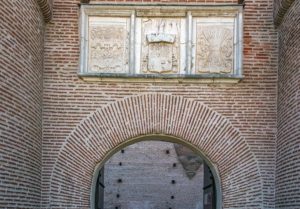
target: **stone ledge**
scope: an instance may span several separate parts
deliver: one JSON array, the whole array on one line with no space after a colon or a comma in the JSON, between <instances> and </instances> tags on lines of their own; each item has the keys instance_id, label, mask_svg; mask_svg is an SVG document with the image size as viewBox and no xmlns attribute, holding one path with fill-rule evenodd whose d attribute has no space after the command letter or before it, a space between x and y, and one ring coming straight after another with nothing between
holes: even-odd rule
<instances>
[{"instance_id":1,"label":"stone ledge","mask_svg":"<svg viewBox=\"0 0 300 209\"><path fill-rule=\"evenodd\" d=\"M239 83L244 77L232 75L212 74L195 74L191 75L173 74L167 74L169 75L163 74L126 74L104 73L78 73L78 77L84 81L91 82L109 82L132 83L201 83L205 84L216 83L226 84L226 83L230 84Z\"/></svg>"}]
</instances>

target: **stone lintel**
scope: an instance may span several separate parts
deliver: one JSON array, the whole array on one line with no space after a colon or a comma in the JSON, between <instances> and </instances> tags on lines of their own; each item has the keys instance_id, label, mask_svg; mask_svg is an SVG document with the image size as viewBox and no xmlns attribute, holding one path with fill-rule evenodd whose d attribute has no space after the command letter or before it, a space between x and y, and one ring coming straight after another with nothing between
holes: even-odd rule
<instances>
[{"instance_id":1,"label":"stone lintel","mask_svg":"<svg viewBox=\"0 0 300 209\"><path fill-rule=\"evenodd\" d=\"M225 84L235 84L240 82L244 77L232 75L209 74L195 75L169 74L165 75L155 74L129 74L123 73L125 74L105 73L107 74L99 73L78 73L79 77L84 81L89 82L100 82L98 81L107 82L130 83L181 83L210 84L214 83Z\"/></svg>"}]
</instances>

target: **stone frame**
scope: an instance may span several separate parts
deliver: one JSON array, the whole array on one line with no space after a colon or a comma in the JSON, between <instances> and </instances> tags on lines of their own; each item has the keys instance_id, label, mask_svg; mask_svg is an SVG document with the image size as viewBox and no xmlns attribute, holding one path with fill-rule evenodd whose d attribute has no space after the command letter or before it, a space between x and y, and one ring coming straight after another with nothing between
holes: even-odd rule
<instances>
[{"instance_id":1,"label":"stone frame","mask_svg":"<svg viewBox=\"0 0 300 209\"><path fill-rule=\"evenodd\" d=\"M88 71L95 72L103 73L107 72L112 73L129 73L129 42L130 18L104 17L93 17L89 17L88 47L87 54Z\"/></svg>"},{"instance_id":2,"label":"stone frame","mask_svg":"<svg viewBox=\"0 0 300 209\"><path fill-rule=\"evenodd\" d=\"M224 27L230 27L231 25L232 33L232 69L227 73L238 76L242 76L243 42L243 22L242 24L243 18L241 8L235 10L228 9L228 10L206 10L191 12L190 16L191 15L193 19L191 23L192 33L191 31L192 37L192 45L193 45L191 54L192 58L191 74L197 74L197 59L197 34L198 36L197 29L197 23L205 24L208 26L214 26L218 25ZM217 72L221 74L223 72Z\"/></svg>"},{"instance_id":3,"label":"stone frame","mask_svg":"<svg viewBox=\"0 0 300 209\"><path fill-rule=\"evenodd\" d=\"M134 39L132 38L134 33L132 25L132 21L133 12L130 10L124 10L126 9L120 10L107 10L104 8L100 9L97 7L90 7L87 5L83 5L81 6L80 15L80 38L81 42L80 51L80 69L79 73L86 74L90 73L88 72L89 50L89 17L101 17L105 18L109 17L114 18L127 18L130 20L130 24L129 45L130 47L132 44ZM132 61L128 61L128 72L130 73ZM129 47L129 60L132 56L131 57L131 53L133 53L133 49Z\"/></svg>"},{"instance_id":4,"label":"stone frame","mask_svg":"<svg viewBox=\"0 0 300 209\"><path fill-rule=\"evenodd\" d=\"M205 83L216 82L217 79L228 82L237 82L242 79L243 53L243 9L242 5L236 4L212 5L194 5L138 4L102 4L91 4L81 5L80 14L80 37L81 41L80 58L80 68L78 74L83 80L94 80L100 78L101 80L116 81L121 78L121 82L126 82L130 81L137 82L150 82L146 79L163 79L167 78L171 79L182 79L182 82L190 80L194 82L200 79L206 79ZM89 17L95 17L128 18L129 22L128 59L128 71L119 73L108 72L102 73L89 71L88 67L88 35ZM160 72L142 71L141 67L143 46L142 39L143 18L148 18L152 19L159 18L166 20L179 19L181 27L179 32L180 36L178 54L178 70L165 73ZM210 19L214 21L210 23L221 25L230 19L233 29L232 36L232 66L231 70L216 72L197 72L195 65L197 68L196 41L195 37L196 31L195 22L200 20L205 22Z\"/></svg>"}]
</instances>

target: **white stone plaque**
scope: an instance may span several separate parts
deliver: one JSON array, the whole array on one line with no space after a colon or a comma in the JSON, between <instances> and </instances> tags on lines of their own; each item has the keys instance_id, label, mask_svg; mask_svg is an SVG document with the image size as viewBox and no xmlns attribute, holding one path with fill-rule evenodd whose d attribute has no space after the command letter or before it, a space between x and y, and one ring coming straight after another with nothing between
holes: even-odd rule
<instances>
[{"instance_id":1,"label":"white stone plaque","mask_svg":"<svg viewBox=\"0 0 300 209\"><path fill-rule=\"evenodd\" d=\"M180 42L181 26L181 22L179 18L142 18L141 23L141 59L140 57L141 72L145 73L174 74L179 73L180 67Z\"/></svg>"},{"instance_id":2,"label":"white stone plaque","mask_svg":"<svg viewBox=\"0 0 300 209\"><path fill-rule=\"evenodd\" d=\"M200 18L196 20L196 27L195 25L196 33L196 38L195 42L196 47L195 54L196 52L195 61L195 73L218 73L229 74L233 72L234 68L234 26L233 19L218 21L211 18Z\"/></svg>"},{"instance_id":3,"label":"white stone plaque","mask_svg":"<svg viewBox=\"0 0 300 209\"><path fill-rule=\"evenodd\" d=\"M128 18L118 18L112 17L108 18L102 17L89 17L89 33L88 31L89 38L88 51L89 49L88 58L88 72L107 73L128 73L129 67L129 22Z\"/></svg>"},{"instance_id":4,"label":"white stone plaque","mask_svg":"<svg viewBox=\"0 0 300 209\"><path fill-rule=\"evenodd\" d=\"M124 6L118 5L82 5L81 10L81 28L80 76L95 76L108 77L117 75L116 77L128 76L133 77L160 77L174 78L178 77L197 78L210 77L221 78L242 77L243 55L243 6L234 6L230 7L216 6L205 7L201 6L186 7L178 6L157 6L133 5ZM152 74L144 76L138 74Z\"/></svg>"}]
</instances>

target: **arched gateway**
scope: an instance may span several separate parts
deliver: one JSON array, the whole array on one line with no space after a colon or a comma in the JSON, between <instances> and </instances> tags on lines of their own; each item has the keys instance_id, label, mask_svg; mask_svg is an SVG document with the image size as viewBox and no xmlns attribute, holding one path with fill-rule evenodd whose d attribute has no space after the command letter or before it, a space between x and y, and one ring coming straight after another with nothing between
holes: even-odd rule
<instances>
[{"instance_id":1,"label":"arched gateway","mask_svg":"<svg viewBox=\"0 0 300 209\"><path fill-rule=\"evenodd\" d=\"M220 209L222 204L222 200L220 178L216 166L204 155L193 145L181 139L167 135L152 134L154 135L148 135L135 138L127 141L118 146L114 149L96 166L92 182L90 201L90 208L93 209L107 208L107 203L105 206L103 205L104 201L104 194L107 189L111 191L113 186L117 187L110 184L112 183L107 181L108 185L104 183L104 179L102 180L103 184L101 185L103 189L101 192L102 194L101 200L95 201L96 196L95 193L99 192L99 187L97 192L96 190L97 179L99 182L99 174L106 179L110 177L104 177L104 173L102 169L107 162L112 158L113 158L115 154L121 150L124 154L124 149L133 144L138 144L143 141L149 144L143 144L144 146L148 146L148 150L151 147L148 145L156 146L152 143L156 141L159 143L159 146L164 147L166 143L161 142L172 142L166 144L172 144L173 147L175 142L176 146L180 146L193 152L195 159L195 156L199 157L211 173L212 180L206 183L210 184L212 190L216 190L211 193L212 196L217 197L216 200L206 200L212 204L208 203L206 204L210 205L206 208L216 209ZM198 202L198 195L199 197L201 192L202 196L204 194L200 191L205 187L199 182L194 182L188 186L197 187L198 194L195 195L196 198L195 201ZM126 160L129 167L125 170L132 170L131 178L138 178L137 172L132 169L132 167L135 167L133 163L127 160ZM143 203L150 202L149 200L152 194L147 192L152 192L146 188L143 188L143 190L147 190L145 196ZM132 208L153 208L157 209L159 207L155 205L153 206L147 205L141 205L135 206L131 204ZM176 207L181 209L196 208L203 207L199 205L179 206L176 203ZM168 174L161 171L159 178L163 181ZM135 153L135 161L139 161L136 158L142 157L141 154L141 150ZM102 202L100 207L95 207L95 202L99 202L98 201ZM159 149L155 149L156 153L151 153L151 155L159 155ZM157 187L154 193L164 193L158 189L160 188ZM151 178L150 180L154 178L154 177L150 175L144 174L144 176ZM140 182L136 182L137 186L143 187ZM153 169L157 169L154 165L149 166ZM162 159L156 159L158 163L162 164L162 162L158 162ZM124 208L122 207L113 207L113 205L109 208ZM113 202L110 196L110 201L105 201L111 203ZM131 190L127 190L126 193L131 193ZM164 185L160 185L165 188L169 186ZM187 194L191 191L187 190L185 191ZM151 158L148 153L146 157ZM114 169L110 169L111 171L113 170L117 172L114 167ZM128 203L132 199L127 199ZM139 168L140 169L144 169L147 167ZM139 162L139 166L143 163ZM111 173L107 173L108 175L113 174ZM138 194L134 196L138 197ZM107 187L112 187L108 189ZM159 195L163 196L164 194ZM147 163L149 163L149 159ZM164 182L160 183L164 184ZM199 187L201 184L201 188ZM160 207L164 207L160 205ZM212 197L208 198L211 199ZM169 155L169 149L168 152Z\"/></svg>"},{"instance_id":2,"label":"arched gateway","mask_svg":"<svg viewBox=\"0 0 300 209\"><path fill-rule=\"evenodd\" d=\"M66 139L53 168L50 181L49 208L91 208L91 196L95 179L95 173L102 163L118 150L127 145L142 140L157 139L184 144L201 154L207 161L214 172L214 176L217 181L218 200L217 202L218 208L263 208L262 181L254 154L250 150L246 142L237 129L234 128L228 119L199 102L191 101L178 96L155 94L149 94L128 98L108 105L92 113L79 124Z\"/></svg>"}]
</instances>

